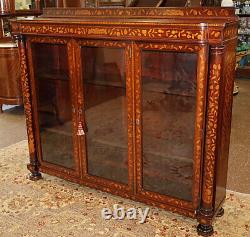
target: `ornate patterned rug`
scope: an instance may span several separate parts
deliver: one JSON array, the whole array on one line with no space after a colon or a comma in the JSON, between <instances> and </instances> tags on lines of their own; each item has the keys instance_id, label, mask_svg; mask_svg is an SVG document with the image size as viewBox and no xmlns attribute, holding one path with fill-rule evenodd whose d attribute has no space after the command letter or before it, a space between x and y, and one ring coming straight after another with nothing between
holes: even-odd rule
<instances>
[{"instance_id":1,"label":"ornate patterned rug","mask_svg":"<svg viewBox=\"0 0 250 237\"><path fill-rule=\"evenodd\" d=\"M114 204L118 204L126 209L133 207L146 209L146 205L128 200L105 193L74 184L48 175L43 175L44 179L37 182L33 182L26 179L27 170L25 165L28 161L28 155L27 140L0 150L0 237L33 237L37 236L50 237L95 236L132 237L136 236L147 237L158 237L162 236L171 237L192 237L197 236L196 231L196 221L156 208L150 207L150 211L146 223L140 224L135 220L126 220L121 221L113 220L102 220L101 213L102 208L107 207L112 209ZM225 237L250 237L250 195L246 195L232 192L228 192L225 207L225 215L221 218L216 219L214 226L215 231L214 236Z\"/></svg>"}]
</instances>

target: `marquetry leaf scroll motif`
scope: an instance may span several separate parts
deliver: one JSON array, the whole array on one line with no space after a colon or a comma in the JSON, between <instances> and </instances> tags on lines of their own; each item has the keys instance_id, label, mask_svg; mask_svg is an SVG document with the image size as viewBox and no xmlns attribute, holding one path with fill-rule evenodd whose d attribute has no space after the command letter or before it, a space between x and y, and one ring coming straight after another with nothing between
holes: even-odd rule
<instances>
[{"instance_id":1,"label":"marquetry leaf scroll motif","mask_svg":"<svg viewBox=\"0 0 250 237\"><path fill-rule=\"evenodd\" d=\"M127 44L128 43L116 41L106 41L90 40L83 40L85 41L81 41L80 44L81 46L98 47L114 47L114 48L116 47L123 48L121 47L125 48Z\"/></svg>"},{"instance_id":2,"label":"marquetry leaf scroll motif","mask_svg":"<svg viewBox=\"0 0 250 237\"><path fill-rule=\"evenodd\" d=\"M210 31L209 32L209 39L211 40L216 39L220 39L222 36L222 34L220 30L212 30Z\"/></svg>"},{"instance_id":3,"label":"marquetry leaf scroll motif","mask_svg":"<svg viewBox=\"0 0 250 237\"><path fill-rule=\"evenodd\" d=\"M202 199L205 204L211 205L213 197L213 193L212 192L214 184L214 170L216 155L216 151L217 129L218 116L219 100L220 82L221 76L221 72L222 68L221 63L215 63L211 65L209 83L208 107L207 118L206 133L205 150L205 154L204 169L205 175Z\"/></svg>"},{"instance_id":4,"label":"marquetry leaf scroll motif","mask_svg":"<svg viewBox=\"0 0 250 237\"><path fill-rule=\"evenodd\" d=\"M32 107L31 98L31 94L30 87L27 64L27 58L26 53L25 44L23 39L19 39L19 47L20 61L21 79L21 83L23 96L23 100L25 111L26 119L27 131L29 148L30 158L34 157L35 153L35 143L33 127Z\"/></svg>"},{"instance_id":5,"label":"marquetry leaf scroll motif","mask_svg":"<svg viewBox=\"0 0 250 237\"><path fill-rule=\"evenodd\" d=\"M231 25L225 29L224 34L224 38L227 39L234 37L236 37L236 36L238 32L238 28L237 24L232 24L234 25Z\"/></svg>"},{"instance_id":6,"label":"marquetry leaf scroll motif","mask_svg":"<svg viewBox=\"0 0 250 237\"><path fill-rule=\"evenodd\" d=\"M145 49L154 50L164 50L173 51L190 52L198 52L201 48L201 46L196 45L178 44L166 44L168 43L160 44L154 44L150 43L145 45L146 44L140 43L142 44L138 44L139 47Z\"/></svg>"},{"instance_id":7,"label":"marquetry leaf scroll motif","mask_svg":"<svg viewBox=\"0 0 250 237\"><path fill-rule=\"evenodd\" d=\"M210 17L214 16L221 17L227 17L233 14L233 9L227 9L223 8L219 9L207 8L195 8L189 9L191 8L176 9L146 8L128 9L123 9L67 9L44 9L44 16L67 16L69 15L74 17L85 16L91 17L92 16L96 16L100 17L109 15L111 17L121 17L125 16L130 17L142 17L146 18L155 17L159 18L164 17L164 18L169 17L183 17L187 16L192 17Z\"/></svg>"},{"instance_id":8,"label":"marquetry leaf scroll motif","mask_svg":"<svg viewBox=\"0 0 250 237\"><path fill-rule=\"evenodd\" d=\"M88 171L87 164L86 140L87 127L85 119L84 96L83 80L82 75L82 65L86 62L82 62L81 51L81 41L79 40L70 40L68 44L68 49L69 53L72 57L75 56L71 59L75 62L73 63L74 67L75 73L73 76L78 79L76 79L76 84L77 88L74 90L75 94L76 101L75 102L74 107L76 115L76 120L74 124L75 129L76 127L76 132L78 136L78 141L80 145L82 151L80 151L80 157L83 156L80 160L80 165L82 172L82 176L86 176ZM74 55L72 52L74 51Z\"/></svg>"},{"instance_id":9,"label":"marquetry leaf scroll motif","mask_svg":"<svg viewBox=\"0 0 250 237\"><path fill-rule=\"evenodd\" d=\"M226 40L230 39L234 37L236 37L237 33L237 31L238 29L236 24L232 24L232 25L227 26L225 30L224 31L222 30L217 30L213 29L209 30L209 40L218 40L224 38L224 40Z\"/></svg>"},{"instance_id":10,"label":"marquetry leaf scroll motif","mask_svg":"<svg viewBox=\"0 0 250 237\"><path fill-rule=\"evenodd\" d=\"M137 183L136 188L139 193L142 189L142 160L142 136L141 132L142 128L141 120L142 116L141 111L142 98L141 77L141 68L140 63L141 65L140 54L140 48L136 45L134 45L134 61L135 65L134 78L134 83L135 93L134 91L135 99L135 121L135 131L136 135L135 137L136 157L136 161L135 163L137 176L136 174L136 181Z\"/></svg>"},{"instance_id":11,"label":"marquetry leaf scroll motif","mask_svg":"<svg viewBox=\"0 0 250 237\"><path fill-rule=\"evenodd\" d=\"M66 39L62 38L56 38L46 37L30 36L32 37L28 37L30 38L28 39L30 43L40 43L55 44L62 44L66 45L68 41Z\"/></svg>"},{"instance_id":12,"label":"marquetry leaf scroll motif","mask_svg":"<svg viewBox=\"0 0 250 237\"><path fill-rule=\"evenodd\" d=\"M127 107L127 111L128 141L128 170L129 174L128 175L129 185L132 192L132 190L134 186L134 171L133 144L133 131L134 127L133 122L133 95L132 88L133 90L132 83L133 80L132 75L132 45L130 44L125 48L126 64L126 87Z\"/></svg>"},{"instance_id":13,"label":"marquetry leaf scroll motif","mask_svg":"<svg viewBox=\"0 0 250 237\"><path fill-rule=\"evenodd\" d=\"M204 31L195 29L182 29L174 28L172 29L168 27L160 28L161 27L154 28L150 27L146 27L138 29L131 27L127 27L121 26L117 27L109 26L111 27L103 26L95 26L95 27L75 25L67 25L47 24L49 25L43 24L45 25L21 25L21 32L25 34L26 33L49 34L68 35L72 36L74 35L87 37L94 36L122 37L126 38L127 37L148 38L148 37L152 38L156 38L173 39L198 40L203 40L207 37Z\"/></svg>"},{"instance_id":14,"label":"marquetry leaf scroll motif","mask_svg":"<svg viewBox=\"0 0 250 237\"><path fill-rule=\"evenodd\" d=\"M80 160L78 152L77 140L76 135L78 135L78 123L76 113L77 103L78 102L73 99L78 97L77 88L79 86L77 86L75 81L77 77L76 74L77 73L76 66L77 68L75 57L75 50L78 46L78 45L74 39L67 41L66 39L56 38L48 38L47 37L46 42L63 44L67 44L67 53L68 59L69 73L71 90L72 106L71 111L72 109L72 122L73 140L74 158L77 165L76 166L76 170L79 174L81 167Z\"/></svg>"},{"instance_id":15,"label":"marquetry leaf scroll motif","mask_svg":"<svg viewBox=\"0 0 250 237\"><path fill-rule=\"evenodd\" d=\"M193 189L193 204L195 209L197 209L199 205L200 186L201 178L201 170L202 148L204 125L204 119L205 117L204 113L206 104L205 102L206 96L206 92L207 64L207 59L206 55L207 53L207 49L208 48L204 47L199 51L198 58L198 63L197 68L198 66L197 77L197 101L196 116L195 129L194 152L194 166Z\"/></svg>"}]
</instances>

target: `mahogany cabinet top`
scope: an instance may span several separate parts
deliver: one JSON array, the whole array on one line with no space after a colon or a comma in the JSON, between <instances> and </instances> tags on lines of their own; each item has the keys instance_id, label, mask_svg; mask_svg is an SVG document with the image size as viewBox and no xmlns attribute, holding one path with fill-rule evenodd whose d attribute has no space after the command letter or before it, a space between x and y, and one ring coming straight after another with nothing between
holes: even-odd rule
<instances>
[{"instance_id":1,"label":"mahogany cabinet top","mask_svg":"<svg viewBox=\"0 0 250 237\"><path fill-rule=\"evenodd\" d=\"M43 15L39 17L25 18L20 18L11 21L12 35L39 35L83 38L118 38L122 40L171 40L185 40L185 42L199 42L220 43L237 37L237 29L238 19L235 15L234 8L211 8L202 7L198 8L50 8L44 9Z\"/></svg>"}]
</instances>

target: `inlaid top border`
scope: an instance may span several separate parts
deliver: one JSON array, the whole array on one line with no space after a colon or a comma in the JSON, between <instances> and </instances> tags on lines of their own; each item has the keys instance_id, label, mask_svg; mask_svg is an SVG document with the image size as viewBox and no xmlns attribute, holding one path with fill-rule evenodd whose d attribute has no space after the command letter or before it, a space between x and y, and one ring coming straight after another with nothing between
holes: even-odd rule
<instances>
[{"instance_id":1,"label":"inlaid top border","mask_svg":"<svg viewBox=\"0 0 250 237\"><path fill-rule=\"evenodd\" d=\"M234 8L218 8L212 7L204 8L198 7L200 8L189 8L184 8L46 8L44 9L42 17L68 17L72 18L77 17L75 18L84 17L110 17L119 18L123 17L132 18L163 18L184 17L188 17L192 18L193 17L208 18L212 17L219 18L226 18L235 17L235 12Z\"/></svg>"}]
</instances>

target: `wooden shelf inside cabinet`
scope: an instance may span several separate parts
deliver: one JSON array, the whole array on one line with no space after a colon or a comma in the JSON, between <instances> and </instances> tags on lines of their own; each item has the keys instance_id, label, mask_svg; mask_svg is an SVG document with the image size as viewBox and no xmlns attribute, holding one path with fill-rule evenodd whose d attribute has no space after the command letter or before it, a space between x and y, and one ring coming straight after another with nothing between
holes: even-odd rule
<instances>
[{"instance_id":1,"label":"wooden shelf inside cabinet","mask_svg":"<svg viewBox=\"0 0 250 237\"><path fill-rule=\"evenodd\" d=\"M22 71L26 113L31 154L29 168L32 181L41 178L41 171L88 186L169 210L197 219L199 223L197 229L199 234L206 236L213 234L212 221L221 208L226 196L226 179L229 147L235 63L235 53L238 23L234 8L187 8L164 8L160 7L60 8L45 8L42 17L31 19L17 19L11 21L13 34L24 36L26 42L20 41L20 53L24 66ZM150 1L138 1L145 3Z\"/></svg>"}]
</instances>

